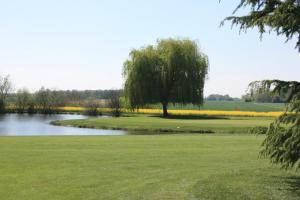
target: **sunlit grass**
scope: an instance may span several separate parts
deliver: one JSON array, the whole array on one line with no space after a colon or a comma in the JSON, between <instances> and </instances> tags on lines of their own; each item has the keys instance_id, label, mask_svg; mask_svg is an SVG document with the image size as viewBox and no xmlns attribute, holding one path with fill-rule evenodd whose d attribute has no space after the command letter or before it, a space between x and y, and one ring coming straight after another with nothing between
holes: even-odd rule
<instances>
[{"instance_id":1,"label":"sunlit grass","mask_svg":"<svg viewBox=\"0 0 300 200\"><path fill-rule=\"evenodd\" d=\"M113 118L91 118L80 120L68 120L52 122L56 125L71 126L85 128L108 129L118 129L132 131L144 131L148 134L152 132L163 133L165 132L170 133L174 132L195 133L248 133L253 127L259 126L268 127L270 123L274 120L273 118L259 117L194 117L180 116L168 118L163 118L159 116L141 114L137 115L132 115L123 117Z\"/></svg>"},{"instance_id":2,"label":"sunlit grass","mask_svg":"<svg viewBox=\"0 0 300 200\"><path fill-rule=\"evenodd\" d=\"M239 135L163 135L161 136L118 136L84 137L0 137L0 200L7 200L108 200L150 200L181 199L234 200L298 200L300 193L299 186L300 180L299 173L292 171L285 171L271 164L266 160L257 157L263 136Z\"/></svg>"}]
</instances>

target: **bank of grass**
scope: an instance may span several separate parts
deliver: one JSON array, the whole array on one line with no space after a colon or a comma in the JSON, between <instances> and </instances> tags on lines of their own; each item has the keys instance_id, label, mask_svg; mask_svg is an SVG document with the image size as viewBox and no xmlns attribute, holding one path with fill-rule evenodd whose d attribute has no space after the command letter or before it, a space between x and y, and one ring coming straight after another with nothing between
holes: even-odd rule
<instances>
[{"instance_id":1,"label":"bank of grass","mask_svg":"<svg viewBox=\"0 0 300 200\"><path fill-rule=\"evenodd\" d=\"M56 125L80 127L83 128L108 129L124 130L133 131L143 131L147 132L168 133L237 133L247 133L252 128L258 126L263 126L267 127L275 118L255 117L227 117L205 116L175 116L172 118L163 118L159 116L145 115L138 114L136 115L132 115L116 118L92 118L81 120L74 120L56 121L52 123Z\"/></svg>"},{"instance_id":2,"label":"bank of grass","mask_svg":"<svg viewBox=\"0 0 300 200\"><path fill-rule=\"evenodd\" d=\"M300 195L300 174L293 171L285 171L273 166L266 160L258 158L259 147L264 136L244 135L189 135L135 136L106 136L96 137L92 136L80 137L0 137L0 197L4 200L14 200L18 199L27 200L97 200L101 199L110 200L150 200L173 199L239 200L243 199L256 200L298 200Z\"/></svg>"}]
</instances>

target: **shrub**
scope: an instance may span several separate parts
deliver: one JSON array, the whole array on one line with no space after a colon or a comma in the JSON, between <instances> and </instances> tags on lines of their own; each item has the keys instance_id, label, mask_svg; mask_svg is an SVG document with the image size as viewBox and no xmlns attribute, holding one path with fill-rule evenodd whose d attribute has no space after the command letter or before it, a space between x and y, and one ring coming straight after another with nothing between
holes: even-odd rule
<instances>
[{"instance_id":1,"label":"shrub","mask_svg":"<svg viewBox=\"0 0 300 200\"><path fill-rule=\"evenodd\" d=\"M120 117L121 115L121 111L122 107L120 97L121 99L121 92L117 90L115 91L111 91L109 95L108 103L108 107L111 109L112 115L112 116L116 117Z\"/></svg>"},{"instance_id":2,"label":"shrub","mask_svg":"<svg viewBox=\"0 0 300 200\"><path fill-rule=\"evenodd\" d=\"M86 109L84 113L85 115L94 116L102 115L102 112L98 109L100 108L100 104L98 102L94 101L90 101L85 105Z\"/></svg>"}]
</instances>

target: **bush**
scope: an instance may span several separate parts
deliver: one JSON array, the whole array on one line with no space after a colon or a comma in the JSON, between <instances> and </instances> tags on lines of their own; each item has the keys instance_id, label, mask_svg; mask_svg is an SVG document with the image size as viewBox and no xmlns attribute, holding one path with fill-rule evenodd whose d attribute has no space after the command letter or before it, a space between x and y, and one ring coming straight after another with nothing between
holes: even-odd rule
<instances>
[{"instance_id":1,"label":"bush","mask_svg":"<svg viewBox=\"0 0 300 200\"><path fill-rule=\"evenodd\" d=\"M89 102L85 105L86 109L84 113L85 115L94 116L102 115L102 112L98 109L100 108L100 104L98 102L94 101L91 101Z\"/></svg>"},{"instance_id":2,"label":"bush","mask_svg":"<svg viewBox=\"0 0 300 200\"><path fill-rule=\"evenodd\" d=\"M33 103L29 104L29 105L27 109L27 113L29 114L33 114L37 113L34 103Z\"/></svg>"},{"instance_id":3,"label":"bush","mask_svg":"<svg viewBox=\"0 0 300 200\"><path fill-rule=\"evenodd\" d=\"M121 100L121 92L116 90L117 91L111 91L109 95L108 103L108 107L111 109L112 115L112 116L116 117L120 117L121 115L121 110L122 106L121 102L120 98Z\"/></svg>"}]
</instances>

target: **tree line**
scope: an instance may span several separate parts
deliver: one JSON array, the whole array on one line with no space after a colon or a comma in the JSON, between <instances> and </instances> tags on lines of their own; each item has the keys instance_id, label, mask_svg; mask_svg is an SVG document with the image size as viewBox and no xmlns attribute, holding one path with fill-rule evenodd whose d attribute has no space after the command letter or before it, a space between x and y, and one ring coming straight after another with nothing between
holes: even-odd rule
<instances>
[{"instance_id":1,"label":"tree line","mask_svg":"<svg viewBox=\"0 0 300 200\"><path fill-rule=\"evenodd\" d=\"M239 98L235 98L228 95L229 94L224 95L218 94L212 94L208 96L205 98L205 99L209 101L237 101L241 100Z\"/></svg>"},{"instance_id":2,"label":"tree line","mask_svg":"<svg viewBox=\"0 0 300 200\"><path fill-rule=\"evenodd\" d=\"M120 109L121 105L120 100L123 90L86 90L82 91L76 90L53 90L43 87L35 92L31 92L27 89L20 89L15 92L13 89L12 82L9 76L0 76L0 113L4 113L8 112L12 110L18 113L27 113L31 114L35 113L50 114L57 113L59 112L58 107L71 106L80 106L87 107L87 114L96 115L100 114L99 109L101 107L111 107L114 115L120 115Z\"/></svg>"}]
</instances>

